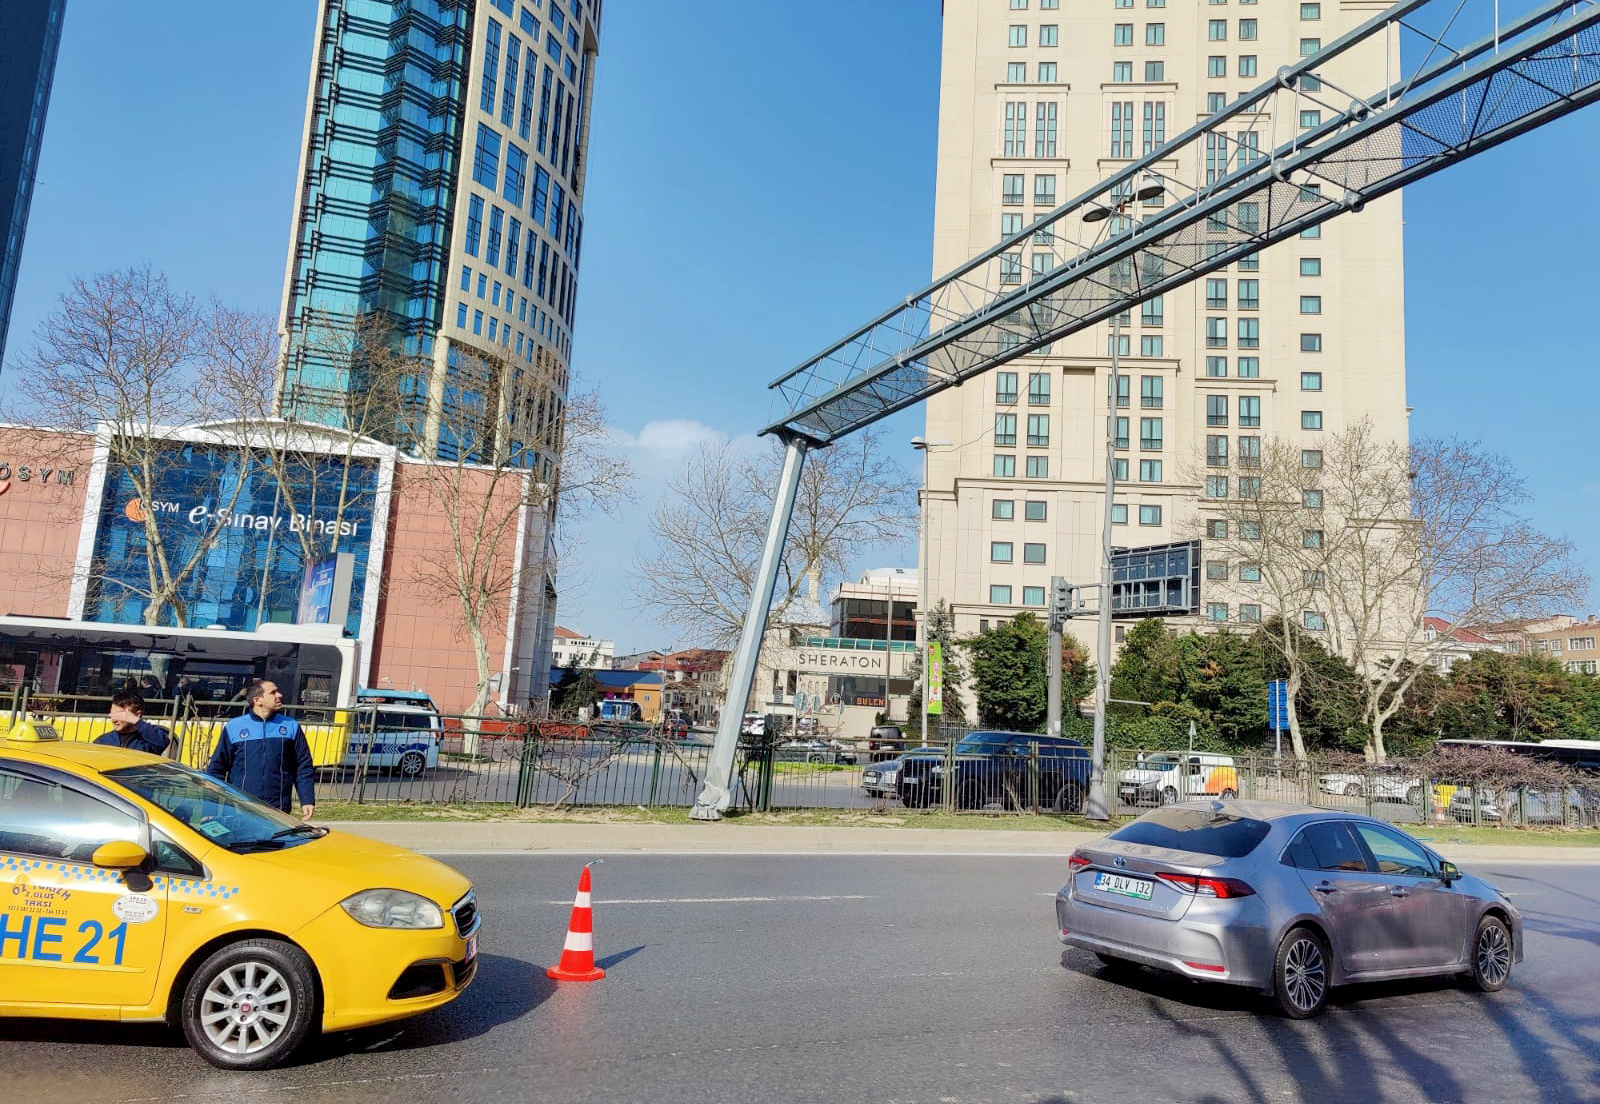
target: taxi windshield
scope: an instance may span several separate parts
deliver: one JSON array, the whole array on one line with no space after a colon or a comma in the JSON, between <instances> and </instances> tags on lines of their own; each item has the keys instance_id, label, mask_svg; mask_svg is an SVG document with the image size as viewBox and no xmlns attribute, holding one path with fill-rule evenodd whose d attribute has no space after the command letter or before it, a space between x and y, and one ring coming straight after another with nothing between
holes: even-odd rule
<instances>
[{"instance_id":1,"label":"taxi windshield","mask_svg":"<svg viewBox=\"0 0 1600 1104\"><path fill-rule=\"evenodd\" d=\"M293 846L325 833L283 812L262 803L201 772L172 763L158 763L108 770L103 776L157 806L211 842L235 852L274 850Z\"/></svg>"}]
</instances>

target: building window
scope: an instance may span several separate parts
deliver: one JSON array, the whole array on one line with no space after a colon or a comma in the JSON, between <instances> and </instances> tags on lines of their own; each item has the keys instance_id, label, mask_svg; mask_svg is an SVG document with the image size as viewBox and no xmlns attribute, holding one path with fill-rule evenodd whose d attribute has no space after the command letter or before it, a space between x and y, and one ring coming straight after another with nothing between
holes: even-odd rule
<instances>
[{"instance_id":1,"label":"building window","mask_svg":"<svg viewBox=\"0 0 1600 1104\"><path fill-rule=\"evenodd\" d=\"M1142 335L1140 339L1140 356L1148 358L1158 358L1163 356L1164 344L1162 335Z\"/></svg>"},{"instance_id":2,"label":"building window","mask_svg":"<svg viewBox=\"0 0 1600 1104\"><path fill-rule=\"evenodd\" d=\"M1229 426L1229 416L1228 399L1226 395L1218 394L1206 394L1207 426Z\"/></svg>"},{"instance_id":3,"label":"building window","mask_svg":"<svg viewBox=\"0 0 1600 1104\"><path fill-rule=\"evenodd\" d=\"M1019 284L1021 280L1022 265L1020 253L1007 253L1000 256L1000 283L1005 284Z\"/></svg>"},{"instance_id":4,"label":"building window","mask_svg":"<svg viewBox=\"0 0 1600 1104\"><path fill-rule=\"evenodd\" d=\"M1302 450L1301 457L1301 465L1303 469L1312 470L1322 469L1323 463L1323 455L1321 450Z\"/></svg>"},{"instance_id":5,"label":"building window","mask_svg":"<svg viewBox=\"0 0 1600 1104\"><path fill-rule=\"evenodd\" d=\"M1223 378L1227 377L1228 358L1224 356L1206 356L1206 376L1212 378Z\"/></svg>"},{"instance_id":6,"label":"building window","mask_svg":"<svg viewBox=\"0 0 1600 1104\"><path fill-rule=\"evenodd\" d=\"M1301 429L1306 430L1313 430L1320 431L1323 427L1323 416L1321 411L1307 410L1301 412Z\"/></svg>"},{"instance_id":7,"label":"building window","mask_svg":"<svg viewBox=\"0 0 1600 1104\"><path fill-rule=\"evenodd\" d=\"M994 445L1002 447L1014 447L1016 443L1016 415L1008 413L997 413L995 416Z\"/></svg>"},{"instance_id":8,"label":"building window","mask_svg":"<svg viewBox=\"0 0 1600 1104\"><path fill-rule=\"evenodd\" d=\"M1227 348L1227 319L1222 317L1207 317L1206 322L1206 346L1212 348Z\"/></svg>"},{"instance_id":9,"label":"building window","mask_svg":"<svg viewBox=\"0 0 1600 1104\"><path fill-rule=\"evenodd\" d=\"M1326 627L1326 623L1323 615L1314 611L1303 611L1303 624L1306 629L1310 631L1325 631Z\"/></svg>"},{"instance_id":10,"label":"building window","mask_svg":"<svg viewBox=\"0 0 1600 1104\"><path fill-rule=\"evenodd\" d=\"M501 141L499 134L491 128L480 123L477 132L477 139L474 163L474 180L493 192L497 190L499 182L499 164Z\"/></svg>"},{"instance_id":11,"label":"building window","mask_svg":"<svg viewBox=\"0 0 1600 1104\"><path fill-rule=\"evenodd\" d=\"M1166 142L1166 132L1165 103L1157 101L1145 101L1143 105L1143 153L1148 154Z\"/></svg>"},{"instance_id":12,"label":"building window","mask_svg":"<svg viewBox=\"0 0 1600 1104\"><path fill-rule=\"evenodd\" d=\"M1114 448L1126 450L1129 446L1129 419L1125 417L1116 417L1113 442Z\"/></svg>"},{"instance_id":13,"label":"building window","mask_svg":"<svg viewBox=\"0 0 1600 1104\"><path fill-rule=\"evenodd\" d=\"M997 499L992 502L992 518L996 520L1011 520L1014 516L1014 500Z\"/></svg>"},{"instance_id":14,"label":"building window","mask_svg":"<svg viewBox=\"0 0 1600 1104\"><path fill-rule=\"evenodd\" d=\"M1113 461L1113 477L1115 481L1125 482L1129 480L1129 462L1127 458L1115 458ZM1120 447L1126 447L1125 441Z\"/></svg>"},{"instance_id":15,"label":"building window","mask_svg":"<svg viewBox=\"0 0 1600 1104\"><path fill-rule=\"evenodd\" d=\"M1036 174L1034 180L1034 204L1054 207L1056 200L1056 178L1054 174Z\"/></svg>"},{"instance_id":16,"label":"building window","mask_svg":"<svg viewBox=\"0 0 1600 1104\"><path fill-rule=\"evenodd\" d=\"M1259 310L1259 279L1249 278L1237 280L1237 301L1238 309L1245 311Z\"/></svg>"},{"instance_id":17,"label":"building window","mask_svg":"<svg viewBox=\"0 0 1600 1104\"><path fill-rule=\"evenodd\" d=\"M1207 278L1206 283L1206 306L1210 309L1227 309L1228 303L1227 279L1215 278Z\"/></svg>"},{"instance_id":18,"label":"building window","mask_svg":"<svg viewBox=\"0 0 1600 1104\"><path fill-rule=\"evenodd\" d=\"M1208 435L1206 437L1206 463L1208 467L1228 467L1228 446L1229 438L1225 435ZM1224 403L1223 412L1226 417L1226 407Z\"/></svg>"},{"instance_id":19,"label":"building window","mask_svg":"<svg viewBox=\"0 0 1600 1104\"><path fill-rule=\"evenodd\" d=\"M991 562L1010 563L1013 559L1013 543L1005 541L992 541L991 546Z\"/></svg>"},{"instance_id":20,"label":"building window","mask_svg":"<svg viewBox=\"0 0 1600 1104\"><path fill-rule=\"evenodd\" d=\"M1004 125L1002 155L1006 157L1021 157L1026 155L1027 105L1023 102L1007 101L1004 110Z\"/></svg>"},{"instance_id":21,"label":"building window","mask_svg":"<svg viewBox=\"0 0 1600 1104\"><path fill-rule=\"evenodd\" d=\"M1057 111L1058 105L1054 102L1042 102L1036 105L1036 120L1034 157L1055 157L1057 152Z\"/></svg>"},{"instance_id":22,"label":"building window","mask_svg":"<svg viewBox=\"0 0 1600 1104\"><path fill-rule=\"evenodd\" d=\"M1016 405L1018 394L1017 388L1018 382L1018 374L1014 372L996 372L995 377L996 385L995 400L998 405Z\"/></svg>"},{"instance_id":23,"label":"building window","mask_svg":"<svg viewBox=\"0 0 1600 1104\"><path fill-rule=\"evenodd\" d=\"M1322 351L1322 335L1318 333L1301 333L1300 338L1300 348L1302 352L1314 353Z\"/></svg>"},{"instance_id":24,"label":"building window","mask_svg":"<svg viewBox=\"0 0 1600 1104\"><path fill-rule=\"evenodd\" d=\"M1301 258L1299 264L1301 276L1312 277L1319 277L1321 273L1321 259L1316 257Z\"/></svg>"},{"instance_id":25,"label":"building window","mask_svg":"<svg viewBox=\"0 0 1600 1104\"><path fill-rule=\"evenodd\" d=\"M1033 406L1049 405L1051 394L1051 376L1047 373L1030 373L1028 379L1028 404Z\"/></svg>"},{"instance_id":26,"label":"building window","mask_svg":"<svg viewBox=\"0 0 1600 1104\"><path fill-rule=\"evenodd\" d=\"M1165 23L1151 23L1146 25L1145 44L1152 46L1165 45Z\"/></svg>"},{"instance_id":27,"label":"building window","mask_svg":"<svg viewBox=\"0 0 1600 1104\"><path fill-rule=\"evenodd\" d=\"M1299 307L1301 315L1320 315L1322 311L1322 301L1320 296L1310 295L1304 295L1299 298Z\"/></svg>"},{"instance_id":28,"label":"building window","mask_svg":"<svg viewBox=\"0 0 1600 1104\"><path fill-rule=\"evenodd\" d=\"M1161 451L1163 445L1163 427L1161 418L1141 418L1141 450Z\"/></svg>"},{"instance_id":29,"label":"building window","mask_svg":"<svg viewBox=\"0 0 1600 1104\"><path fill-rule=\"evenodd\" d=\"M1239 20L1238 37L1242 41L1253 41L1257 39L1257 20L1253 18L1248 18Z\"/></svg>"},{"instance_id":30,"label":"building window","mask_svg":"<svg viewBox=\"0 0 1600 1104\"><path fill-rule=\"evenodd\" d=\"M1027 7L1027 0L1010 0L1010 8L1013 10L1025 10Z\"/></svg>"},{"instance_id":31,"label":"building window","mask_svg":"<svg viewBox=\"0 0 1600 1104\"><path fill-rule=\"evenodd\" d=\"M1302 547L1308 549L1319 549L1323 547L1324 541L1324 531L1308 529L1302 531Z\"/></svg>"},{"instance_id":32,"label":"building window","mask_svg":"<svg viewBox=\"0 0 1600 1104\"><path fill-rule=\"evenodd\" d=\"M1162 509L1160 505L1139 505L1139 525L1144 526L1156 526L1161 524L1162 516Z\"/></svg>"},{"instance_id":33,"label":"building window","mask_svg":"<svg viewBox=\"0 0 1600 1104\"><path fill-rule=\"evenodd\" d=\"M1026 83L1026 62L1009 62L1007 65L1007 75L1006 79L1007 83Z\"/></svg>"},{"instance_id":34,"label":"building window","mask_svg":"<svg viewBox=\"0 0 1600 1104\"><path fill-rule=\"evenodd\" d=\"M1123 333L1119 335L1107 334L1107 356L1113 356L1113 348L1115 345L1115 356L1124 357L1131 355L1131 335ZM1118 405L1127 405L1125 400Z\"/></svg>"},{"instance_id":35,"label":"building window","mask_svg":"<svg viewBox=\"0 0 1600 1104\"><path fill-rule=\"evenodd\" d=\"M468 308L465 302L458 304L457 319L457 326L464 329L467 327Z\"/></svg>"},{"instance_id":36,"label":"building window","mask_svg":"<svg viewBox=\"0 0 1600 1104\"><path fill-rule=\"evenodd\" d=\"M1028 456L1026 460L1025 473L1026 478L1037 479L1044 479L1049 477L1049 462L1048 457L1040 456Z\"/></svg>"},{"instance_id":37,"label":"building window","mask_svg":"<svg viewBox=\"0 0 1600 1104\"><path fill-rule=\"evenodd\" d=\"M1213 78L1223 78L1227 76L1226 56L1213 55L1208 57L1207 64L1207 76ZM1220 92L1208 94L1219 102L1214 111L1222 110L1225 94Z\"/></svg>"},{"instance_id":38,"label":"building window","mask_svg":"<svg viewBox=\"0 0 1600 1104\"><path fill-rule=\"evenodd\" d=\"M1300 377L1300 386L1302 391L1322 391L1322 372L1301 372Z\"/></svg>"},{"instance_id":39,"label":"building window","mask_svg":"<svg viewBox=\"0 0 1600 1104\"><path fill-rule=\"evenodd\" d=\"M1259 427L1261 423L1261 400L1259 396L1240 396L1238 402L1238 425L1243 428Z\"/></svg>"},{"instance_id":40,"label":"building window","mask_svg":"<svg viewBox=\"0 0 1600 1104\"><path fill-rule=\"evenodd\" d=\"M1139 463L1139 477L1141 482L1162 482L1162 461L1141 459Z\"/></svg>"},{"instance_id":41,"label":"building window","mask_svg":"<svg viewBox=\"0 0 1600 1104\"><path fill-rule=\"evenodd\" d=\"M1002 203L1009 205L1019 205L1023 203L1024 178L1023 174L1003 174L1003 184Z\"/></svg>"},{"instance_id":42,"label":"building window","mask_svg":"<svg viewBox=\"0 0 1600 1104\"><path fill-rule=\"evenodd\" d=\"M1040 47L1054 47L1058 45L1058 25L1040 25L1039 42Z\"/></svg>"},{"instance_id":43,"label":"building window","mask_svg":"<svg viewBox=\"0 0 1600 1104\"><path fill-rule=\"evenodd\" d=\"M1134 105L1132 101L1112 101L1111 126L1109 157L1114 158L1130 158L1134 156L1133 141L1133 109Z\"/></svg>"},{"instance_id":44,"label":"building window","mask_svg":"<svg viewBox=\"0 0 1600 1104\"><path fill-rule=\"evenodd\" d=\"M1238 575L1238 581L1243 582L1259 583L1261 579L1261 567L1259 563L1243 563L1239 566Z\"/></svg>"},{"instance_id":45,"label":"building window","mask_svg":"<svg viewBox=\"0 0 1600 1104\"><path fill-rule=\"evenodd\" d=\"M1141 324L1146 327L1159 327L1163 325L1164 319L1164 302L1162 296L1158 295L1146 301L1141 306Z\"/></svg>"},{"instance_id":46,"label":"building window","mask_svg":"<svg viewBox=\"0 0 1600 1104\"><path fill-rule=\"evenodd\" d=\"M1237 378L1259 378L1259 357L1251 356L1242 356L1237 358Z\"/></svg>"},{"instance_id":47,"label":"building window","mask_svg":"<svg viewBox=\"0 0 1600 1104\"><path fill-rule=\"evenodd\" d=\"M1164 81L1164 61L1146 61L1144 67L1144 82L1149 83L1156 83Z\"/></svg>"},{"instance_id":48,"label":"building window","mask_svg":"<svg viewBox=\"0 0 1600 1104\"><path fill-rule=\"evenodd\" d=\"M1239 467L1247 469L1259 469L1261 465L1261 437L1252 435L1238 437L1238 450L1237 463Z\"/></svg>"},{"instance_id":49,"label":"building window","mask_svg":"<svg viewBox=\"0 0 1600 1104\"><path fill-rule=\"evenodd\" d=\"M1250 624L1259 624L1261 620L1261 608L1260 604L1240 603L1238 617L1239 623Z\"/></svg>"},{"instance_id":50,"label":"building window","mask_svg":"<svg viewBox=\"0 0 1600 1104\"><path fill-rule=\"evenodd\" d=\"M1038 81L1042 83L1054 83L1057 79L1057 62L1040 62L1038 66Z\"/></svg>"},{"instance_id":51,"label":"building window","mask_svg":"<svg viewBox=\"0 0 1600 1104\"><path fill-rule=\"evenodd\" d=\"M1014 48L1020 48L1027 46L1027 27L1023 25L1010 25L1008 29L1008 46Z\"/></svg>"},{"instance_id":52,"label":"building window","mask_svg":"<svg viewBox=\"0 0 1600 1104\"><path fill-rule=\"evenodd\" d=\"M1227 41L1227 21L1220 19L1208 20L1208 41Z\"/></svg>"},{"instance_id":53,"label":"building window","mask_svg":"<svg viewBox=\"0 0 1600 1104\"><path fill-rule=\"evenodd\" d=\"M1114 503L1112 507L1112 523L1115 525L1126 525L1128 522L1128 509L1126 504L1116 504Z\"/></svg>"},{"instance_id":54,"label":"building window","mask_svg":"<svg viewBox=\"0 0 1600 1104\"><path fill-rule=\"evenodd\" d=\"M1015 478L1015 456L1007 454L996 454L993 459L993 476L1003 478Z\"/></svg>"},{"instance_id":55,"label":"building window","mask_svg":"<svg viewBox=\"0 0 1600 1104\"><path fill-rule=\"evenodd\" d=\"M1256 77L1258 73L1258 60L1256 55L1240 55L1238 59L1238 75L1245 78Z\"/></svg>"},{"instance_id":56,"label":"building window","mask_svg":"<svg viewBox=\"0 0 1600 1104\"><path fill-rule=\"evenodd\" d=\"M1131 83L1133 79L1133 63L1129 61L1114 61L1112 83Z\"/></svg>"},{"instance_id":57,"label":"building window","mask_svg":"<svg viewBox=\"0 0 1600 1104\"><path fill-rule=\"evenodd\" d=\"M1228 618L1228 604L1224 602L1209 602L1206 607L1208 622L1226 622Z\"/></svg>"},{"instance_id":58,"label":"building window","mask_svg":"<svg viewBox=\"0 0 1600 1104\"><path fill-rule=\"evenodd\" d=\"M1012 589L1010 585L991 584L989 590L989 603L995 605L1011 605Z\"/></svg>"},{"instance_id":59,"label":"building window","mask_svg":"<svg viewBox=\"0 0 1600 1104\"><path fill-rule=\"evenodd\" d=\"M1305 228L1299 235L1301 239L1319 239L1322 237L1320 224Z\"/></svg>"},{"instance_id":60,"label":"building window","mask_svg":"<svg viewBox=\"0 0 1600 1104\"><path fill-rule=\"evenodd\" d=\"M1237 339L1238 347L1242 349L1256 349L1260 347L1260 320L1256 318L1242 318L1237 320Z\"/></svg>"},{"instance_id":61,"label":"building window","mask_svg":"<svg viewBox=\"0 0 1600 1104\"><path fill-rule=\"evenodd\" d=\"M1321 3L1300 3L1300 19L1307 21L1319 21L1321 14Z\"/></svg>"},{"instance_id":62,"label":"building window","mask_svg":"<svg viewBox=\"0 0 1600 1104\"><path fill-rule=\"evenodd\" d=\"M1302 129L1311 129L1321 125L1321 115L1320 111L1314 110L1303 110L1299 112L1299 124Z\"/></svg>"},{"instance_id":63,"label":"building window","mask_svg":"<svg viewBox=\"0 0 1600 1104\"><path fill-rule=\"evenodd\" d=\"M1001 218L1001 233L1003 237L1010 237L1022 232L1022 215L1018 213L1002 213Z\"/></svg>"},{"instance_id":64,"label":"building window","mask_svg":"<svg viewBox=\"0 0 1600 1104\"><path fill-rule=\"evenodd\" d=\"M1229 491L1229 476L1207 476L1205 482L1205 493L1207 498L1214 499L1227 499Z\"/></svg>"},{"instance_id":65,"label":"building window","mask_svg":"<svg viewBox=\"0 0 1600 1104\"><path fill-rule=\"evenodd\" d=\"M1225 93L1219 92L1212 92L1207 94L1206 110L1210 113L1214 114L1223 110L1225 106ZM1223 59L1213 59L1221 63Z\"/></svg>"},{"instance_id":66,"label":"building window","mask_svg":"<svg viewBox=\"0 0 1600 1104\"><path fill-rule=\"evenodd\" d=\"M1301 38L1299 44L1299 52L1302 57L1310 57L1317 53L1321 48L1320 38Z\"/></svg>"},{"instance_id":67,"label":"building window","mask_svg":"<svg viewBox=\"0 0 1600 1104\"><path fill-rule=\"evenodd\" d=\"M1229 528L1228 521L1224 519L1208 519L1206 523L1206 538L1220 540L1227 539Z\"/></svg>"},{"instance_id":68,"label":"building window","mask_svg":"<svg viewBox=\"0 0 1600 1104\"><path fill-rule=\"evenodd\" d=\"M1025 543L1023 561L1027 564L1044 564L1046 560L1046 545L1042 543Z\"/></svg>"},{"instance_id":69,"label":"building window","mask_svg":"<svg viewBox=\"0 0 1600 1104\"><path fill-rule=\"evenodd\" d=\"M1031 448L1044 448L1049 446L1050 427L1049 422L1051 417L1047 414L1029 414L1027 418L1027 445Z\"/></svg>"},{"instance_id":70,"label":"building window","mask_svg":"<svg viewBox=\"0 0 1600 1104\"><path fill-rule=\"evenodd\" d=\"M1240 258L1237 264L1238 271L1242 272L1251 271L1259 271L1260 266L1259 253L1252 253Z\"/></svg>"},{"instance_id":71,"label":"building window","mask_svg":"<svg viewBox=\"0 0 1600 1104\"><path fill-rule=\"evenodd\" d=\"M1319 489L1302 489L1302 503L1304 508L1311 509L1321 509L1323 505L1323 492Z\"/></svg>"},{"instance_id":72,"label":"building window","mask_svg":"<svg viewBox=\"0 0 1600 1104\"><path fill-rule=\"evenodd\" d=\"M1025 521L1045 521L1047 517L1047 503L1039 500L1025 500Z\"/></svg>"},{"instance_id":73,"label":"building window","mask_svg":"<svg viewBox=\"0 0 1600 1104\"><path fill-rule=\"evenodd\" d=\"M1045 603L1045 588L1041 586L1026 586L1022 587L1023 606L1043 607Z\"/></svg>"},{"instance_id":74,"label":"building window","mask_svg":"<svg viewBox=\"0 0 1600 1104\"><path fill-rule=\"evenodd\" d=\"M1114 24L1113 46L1131 46L1133 42L1133 23L1123 24Z\"/></svg>"},{"instance_id":75,"label":"building window","mask_svg":"<svg viewBox=\"0 0 1600 1104\"><path fill-rule=\"evenodd\" d=\"M1260 497L1262 482L1262 476L1246 476L1242 475L1237 478L1237 497L1243 500L1254 500Z\"/></svg>"}]
</instances>

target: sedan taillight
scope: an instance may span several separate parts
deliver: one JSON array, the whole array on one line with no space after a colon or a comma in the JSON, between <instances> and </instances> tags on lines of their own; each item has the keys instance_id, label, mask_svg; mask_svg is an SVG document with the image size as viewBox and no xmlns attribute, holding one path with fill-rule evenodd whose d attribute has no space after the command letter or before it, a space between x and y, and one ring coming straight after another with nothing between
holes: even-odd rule
<instances>
[{"instance_id":1,"label":"sedan taillight","mask_svg":"<svg viewBox=\"0 0 1600 1104\"><path fill-rule=\"evenodd\" d=\"M1174 873L1158 873L1156 877L1179 890L1193 895L1223 899L1243 897L1255 894L1254 890L1246 883L1238 879L1209 877Z\"/></svg>"},{"instance_id":2,"label":"sedan taillight","mask_svg":"<svg viewBox=\"0 0 1600 1104\"><path fill-rule=\"evenodd\" d=\"M1075 874L1081 871L1090 865L1090 860L1080 852L1074 852L1069 859L1069 870L1071 874Z\"/></svg>"}]
</instances>

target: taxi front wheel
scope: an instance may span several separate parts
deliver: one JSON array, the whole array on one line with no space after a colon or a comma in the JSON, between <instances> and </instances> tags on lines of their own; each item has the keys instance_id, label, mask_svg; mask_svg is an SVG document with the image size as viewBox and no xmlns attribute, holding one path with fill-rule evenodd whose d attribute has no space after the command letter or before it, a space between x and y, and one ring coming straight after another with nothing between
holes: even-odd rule
<instances>
[{"instance_id":1,"label":"taxi front wheel","mask_svg":"<svg viewBox=\"0 0 1600 1104\"><path fill-rule=\"evenodd\" d=\"M317 1020L317 993L314 969L308 956L299 948L278 940L252 939L221 947L200 965L185 988L181 1009L182 1028L190 1045L206 1060L219 1068L244 1070L269 1068L283 1062L301 1045Z\"/></svg>"}]
</instances>

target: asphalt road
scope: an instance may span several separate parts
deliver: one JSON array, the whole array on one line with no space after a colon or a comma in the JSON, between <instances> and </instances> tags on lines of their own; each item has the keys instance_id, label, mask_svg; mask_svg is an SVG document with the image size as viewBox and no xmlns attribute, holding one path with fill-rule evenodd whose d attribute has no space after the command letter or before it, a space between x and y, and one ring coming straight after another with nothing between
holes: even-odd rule
<instances>
[{"instance_id":1,"label":"asphalt road","mask_svg":"<svg viewBox=\"0 0 1600 1104\"><path fill-rule=\"evenodd\" d=\"M559 954L580 862L563 856L454 856L447 859L474 878L486 917L479 979L457 1004L407 1024L322 1039L292 1068L253 1075L213 1071L164 1028L0 1021L0 1062L7 1104L214 1100L272 1104L465 1101L1015 1101L1030 1104L1142 1101L1576 1102L1600 1100L1600 1017L1595 1000L1600 947L1600 865L1504 865L1482 871L1510 892L1526 915L1529 953L1506 992L1486 998L1444 979L1342 991L1326 1016L1305 1023L1278 1019L1252 994L1145 973L1114 981L1089 954L1063 950L1055 940L1051 896L1065 873L1057 858L612 856L594 870L596 950L610 976L596 983L555 985L543 973Z\"/></svg>"}]
</instances>

